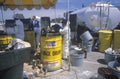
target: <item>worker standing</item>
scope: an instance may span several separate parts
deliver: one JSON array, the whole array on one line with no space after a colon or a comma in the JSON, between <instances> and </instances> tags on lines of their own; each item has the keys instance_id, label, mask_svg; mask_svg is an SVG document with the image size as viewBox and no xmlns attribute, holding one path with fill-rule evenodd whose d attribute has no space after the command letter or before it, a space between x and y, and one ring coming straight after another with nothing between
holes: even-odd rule
<instances>
[{"instance_id":1,"label":"worker standing","mask_svg":"<svg viewBox=\"0 0 120 79\"><path fill-rule=\"evenodd\" d=\"M36 16L33 16L32 19L32 24L31 24L35 33L36 46L36 49L39 50L40 48L39 49L40 41L40 31L41 27L40 29L40 23L36 18Z\"/></svg>"},{"instance_id":2,"label":"worker standing","mask_svg":"<svg viewBox=\"0 0 120 79\"><path fill-rule=\"evenodd\" d=\"M69 55L69 51L70 41L71 38L70 33L69 22L66 22L68 21L64 19L62 20L62 24L63 30L62 27L59 31L63 36L63 57L62 55L63 59L67 59Z\"/></svg>"},{"instance_id":3,"label":"worker standing","mask_svg":"<svg viewBox=\"0 0 120 79\"><path fill-rule=\"evenodd\" d=\"M13 27L11 28L13 29L6 28L6 30L7 34L12 35L16 36L14 37L22 40L24 40L24 36L25 38L24 33L24 27L23 23L20 19L19 15L15 14L13 17L15 22Z\"/></svg>"},{"instance_id":4,"label":"worker standing","mask_svg":"<svg viewBox=\"0 0 120 79\"><path fill-rule=\"evenodd\" d=\"M14 15L14 17L13 17L15 21L14 28L14 33L13 33L15 36L15 38L20 38L18 39L24 40L24 27L23 23L20 19L18 15Z\"/></svg>"}]
</instances>

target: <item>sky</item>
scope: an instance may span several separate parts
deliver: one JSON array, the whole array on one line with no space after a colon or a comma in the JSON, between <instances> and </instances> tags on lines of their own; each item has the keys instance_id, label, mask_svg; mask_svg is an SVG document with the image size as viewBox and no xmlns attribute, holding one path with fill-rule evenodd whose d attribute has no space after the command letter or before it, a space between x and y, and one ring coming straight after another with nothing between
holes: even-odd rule
<instances>
[{"instance_id":1,"label":"sky","mask_svg":"<svg viewBox=\"0 0 120 79\"><path fill-rule=\"evenodd\" d=\"M17 10L19 9L12 10L8 9L7 11L3 11L3 18L2 16L1 9L0 12L0 22L1 20L12 19L13 14L15 13L19 13L23 14L25 18L30 18L34 15L42 17L43 16L49 16L50 18L54 18L58 17L56 18L60 17L64 17L63 14L64 12L68 11L68 0L58 0L56 5L56 9L51 8L46 10L42 8L43 9L38 10L34 9L30 10L25 9L23 10ZM69 10L74 10L79 9L83 6L81 5L88 6L92 3L96 3L100 1L110 1L113 5L120 6L120 0L69 0Z\"/></svg>"}]
</instances>

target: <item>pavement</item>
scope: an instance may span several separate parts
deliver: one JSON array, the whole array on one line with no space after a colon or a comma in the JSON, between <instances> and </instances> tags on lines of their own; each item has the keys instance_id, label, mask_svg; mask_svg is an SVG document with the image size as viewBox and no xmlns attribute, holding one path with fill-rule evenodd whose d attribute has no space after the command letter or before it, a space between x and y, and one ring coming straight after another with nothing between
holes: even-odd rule
<instances>
[{"instance_id":1,"label":"pavement","mask_svg":"<svg viewBox=\"0 0 120 79\"><path fill-rule=\"evenodd\" d=\"M62 63L62 68L51 72L47 72L46 75L37 74L36 76L35 72L38 70L33 70L31 65L28 65L26 62L24 65L24 71L29 72L27 73L31 73L35 74L31 76L33 77L29 79L97 79L98 74L97 72L99 67L107 67L107 65L104 60L104 53L103 53L92 51L93 52L88 52L87 54L87 58L85 58L83 59L83 63L81 65L77 66L68 66L68 63L67 65L66 61L63 60Z\"/></svg>"}]
</instances>

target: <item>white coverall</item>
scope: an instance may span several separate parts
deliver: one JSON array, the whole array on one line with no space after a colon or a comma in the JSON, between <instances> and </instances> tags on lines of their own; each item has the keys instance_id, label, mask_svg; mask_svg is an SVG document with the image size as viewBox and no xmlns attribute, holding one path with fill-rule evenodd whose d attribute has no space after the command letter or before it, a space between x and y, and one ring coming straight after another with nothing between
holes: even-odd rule
<instances>
[{"instance_id":1,"label":"white coverall","mask_svg":"<svg viewBox=\"0 0 120 79\"><path fill-rule=\"evenodd\" d=\"M15 20L15 25L14 30L15 38L20 38L18 39L24 40L24 26L22 21L18 19L19 20Z\"/></svg>"},{"instance_id":2,"label":"white coverall","mask_svg":"<svg viewBox=\"0 0 120 79\"><path fill-rule=\"evenodd\" d=\"M71 36L70 38L71 33L70 35L70 29L68 24L68 22L66 26L64 26L64 28L59 30L59 31L63 36L63 56L62 57L66 59L69 55L69 50L70 42Z\"/></svg>"}]
</instances>

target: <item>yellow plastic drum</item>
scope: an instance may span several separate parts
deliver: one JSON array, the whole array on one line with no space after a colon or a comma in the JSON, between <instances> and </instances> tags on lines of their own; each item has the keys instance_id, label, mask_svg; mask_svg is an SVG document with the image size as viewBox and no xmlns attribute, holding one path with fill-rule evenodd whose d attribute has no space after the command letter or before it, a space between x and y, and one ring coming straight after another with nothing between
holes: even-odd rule
<instances>
[{"instance_id":1,"label":"yellow plastic drum","mask_svg":"<svg viewBox=\"0 0 120 79\"><path fill-rule=\"evenodd\" d=\"M105 50L110 47L111 47L112 35L112 31L110 30L100 30L99 33L99 42L100 42L99 46L99 50L100 52L104 52L104 50Z\"/></svg>"},{"instance_id":2,"label":"yellow plastic drum","mask_svg":"<svg viewBox=\"0 0 120 79\"><path fill-rule=\"evenodd\" d=\"M49 36L45 37L47 36L42 36L40 41L41 47L40 49L41 53L41 59L43 62L44 67L46 67L48 71L53 71L61 68L62 64L62 36Z\"/></svg>"},{"instance_id":3,"label":"yellow plastic drum","mask_svg":"<svg viewBox=\"0 0 120 79\"><path fill-rule=\"evenodd\" d=\"M113 47L115 51L116 50L120 48L120 30L114 30L114 34L113 41L114 39L113 43Z\"/></svg>"},{"instance_id":4,"label":"yellow plastic drum","mask_svg":"<svg viewBox=\"0 0 120 79\"><path fill-rule=\"evenodd\" d=\"M10 42L12 38L13 40L13 37L9 35L0 35L0 45L8 45Z\"/></svg>"}]
</instances>

